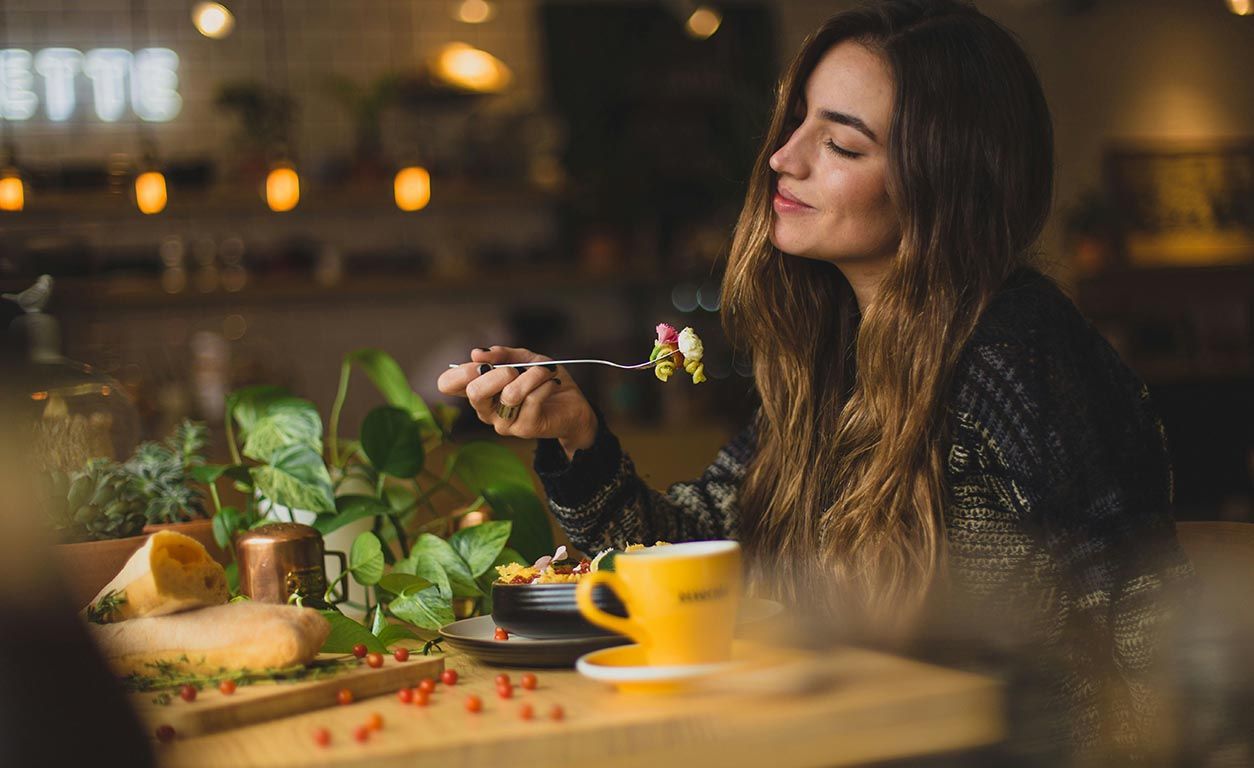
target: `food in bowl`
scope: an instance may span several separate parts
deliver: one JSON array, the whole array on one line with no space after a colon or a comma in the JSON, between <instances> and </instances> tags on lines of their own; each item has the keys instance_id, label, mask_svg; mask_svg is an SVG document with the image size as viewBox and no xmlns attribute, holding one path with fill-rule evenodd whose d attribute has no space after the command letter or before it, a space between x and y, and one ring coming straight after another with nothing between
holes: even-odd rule
<instances>
[{"instance_id":1,"label":"food in bowl","mask_svg":"<svg viewBox=\"0 0 1254 768\"><path fill-rule=\"evenodd\" d=\"M576 562L569 560L566 547L562 546L551 556L543 556L530 566L518 563L513 563L497 566L498 577L495 583L512 585L577 583L581 576L600 569L603 563L608 564L612 563L613 557L620 553L638 551L649 548L642 544L629 544L623 550L606 549L590 560L585 557ZM653 546L668 546L668 542L658 541ZM612 565L607 565L605 570L612 570Z\"/></svg>"},{"instance_id":2,"label":"food in bowl","mask_svg":"<svg viewBox=\"0 0 1254 768\"><path fill-rule=\"evenodd\" d=\"M552 556L544 556L530 566L516 563L498 566L498 577L492 586L492 617L496 626L518 636L531 639L556 639L610 636L615 634L587 621L578 609L575 598L575 586L581 577L595 570L613 570L613 557L623 552L644 550L646 545L634 544L621 549L605 550L592 559L572 560L563 546ZM626 609L613 592L605 587L594 592L594 602L606 612L622 617L626 615ZM658 542L653 546L665 546L667 542Z\"/></svg>"}]
</instances>

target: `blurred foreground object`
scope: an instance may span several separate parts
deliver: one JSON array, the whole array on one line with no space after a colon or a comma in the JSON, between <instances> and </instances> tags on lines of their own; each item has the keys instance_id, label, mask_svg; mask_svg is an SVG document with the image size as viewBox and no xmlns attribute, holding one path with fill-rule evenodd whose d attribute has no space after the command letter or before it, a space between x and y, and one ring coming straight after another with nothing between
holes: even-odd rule
<instances>
[{"instance_id":1,"label":"blurred foreground object","mask_svg":"<svg viewBox=\"0 0 1254 768\"><path fill-rule=\"evenodd\" d=\"M78 470L92 457L116 459L129 455L138 440L138 414L130 398L117 381L87 365L65 358L61 353L61 339L58 322L42 310L52 300L53 278L43 274L33 286L16 294L4 294L4 298L16 303L25 312L10 324L9 333L18 351L25 350L26 362L9 384L21 390L24 396L18 410L23 422L34 424L34 453L44 467L65 471Z\"/></svg>"},{"instance_id":2,"label":"blurred foreground object","mask_svg":"<svg viewBox=\"0 0 1254 768\"><path fill-rule=\"evenodd\" d=\"M34 375L30 361L0 360L0 483L0 602L0 615L4 615L0 646L0 766L54 766L98 764L148 766L153 764L148 744L117 683L89 640L84 626L64 594L48 544L33 485L37 467L22 428L30 393L13 385Z\"/></svg>"}]
</instances>

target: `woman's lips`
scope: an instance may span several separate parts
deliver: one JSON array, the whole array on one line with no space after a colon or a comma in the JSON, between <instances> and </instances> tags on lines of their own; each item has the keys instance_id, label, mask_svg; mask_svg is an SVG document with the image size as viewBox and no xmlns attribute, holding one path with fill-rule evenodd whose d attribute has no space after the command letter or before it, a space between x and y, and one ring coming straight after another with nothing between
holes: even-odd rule
<instances>
[{"instance_id":1,"label":"woman's lips","mask_svg":"<svg viewBox=\"0 0 1254 768\"><path fill-rule=\"evenodd\" d=\"M779 213L801 213L815 210L812 207L806 204L789 195L782 187L777 187L773 200L773 207Z\"/></svg>"}]
</instances>

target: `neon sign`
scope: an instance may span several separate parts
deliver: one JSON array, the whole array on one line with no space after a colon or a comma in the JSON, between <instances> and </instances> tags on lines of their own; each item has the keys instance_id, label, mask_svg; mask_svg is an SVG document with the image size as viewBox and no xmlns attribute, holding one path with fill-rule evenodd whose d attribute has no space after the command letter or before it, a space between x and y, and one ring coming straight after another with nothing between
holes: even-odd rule
<instances>
[{"instance_id":1,"label":"neon sign","mask_svg":"<svg viewBox=\"0 0 1254 768\"><path fill-rule=\"evenodd\" d=\"M181 109L182 99L178 92L178 56L174 51L164 48L145 48L134 53L118 48L91 49L85 53L73 48L54 47L40 50L34 54L24 49L0 49L0 120L27 121L35 115L42 100L48 120L60 123L71 118L77 109L77 80L80 73L90 81L92 101L96 116L104 122L115 122L124 117L128 104L135 115L147 122L166 122L174 118ZM42 78L42 95L37 89L36 74Z\"/></svg>"}]
</instances>

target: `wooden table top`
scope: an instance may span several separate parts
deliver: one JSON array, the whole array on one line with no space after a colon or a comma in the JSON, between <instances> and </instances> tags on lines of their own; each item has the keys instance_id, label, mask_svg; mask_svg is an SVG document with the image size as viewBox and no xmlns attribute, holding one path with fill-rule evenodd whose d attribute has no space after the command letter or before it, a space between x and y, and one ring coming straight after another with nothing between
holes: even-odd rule
<instances>
[{"instance_id":1,"label":"wooden table top","mask_svg":"<svg viewBox=\"0 0 1254 768\"><path fill-rule=\"evenodd\" d=\"M815 658L826 685L810 692L724 690L665 695L621 693L570 670L535 670L540 685L529 692L516 685L523 670L487 666L453 650L446 655L446 668L457 670L461 678L455 687L438 686L426 708L401 703L393 694L155 747L163 767L323 766L463 766L618 765L769 766L847 765L978 747L998 742L1003 734L1000 685L987 678L861 649L841 648ZM376 711L386 725L363 744L353 738L354 729ZM515 680L514 698L498 699L493 678L504 670ZM316 746L312 734L320 726L332 732L330 747ZM483 699L483 711L473 715L464 705L470 693ZM518 714L523 703L532 703L536 719L526 722ZM548 718L553 704L561 704L566 715L560 722Z\"/></svg>"}]
</instances>

